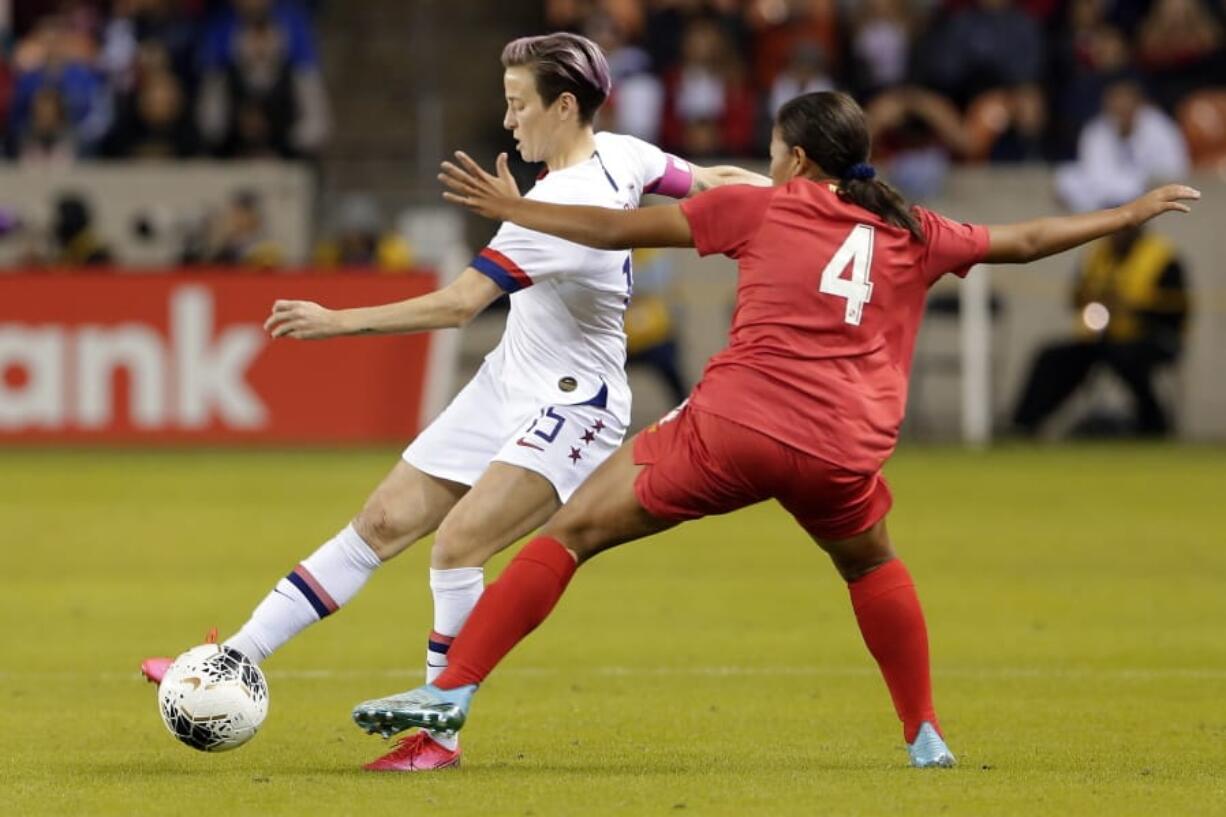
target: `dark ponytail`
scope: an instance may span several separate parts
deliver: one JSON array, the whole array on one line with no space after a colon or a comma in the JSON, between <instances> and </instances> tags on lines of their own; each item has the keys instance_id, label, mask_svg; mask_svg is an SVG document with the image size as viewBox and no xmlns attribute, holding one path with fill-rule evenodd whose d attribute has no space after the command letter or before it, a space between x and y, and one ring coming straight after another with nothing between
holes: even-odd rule
<instances>
[{"instance_id":1,"label":"dark ponytail","mask_svg":"<svg viewBox=\"0 0 1226 817\"><path fill-rule=\"evenodd\" d=\"M870 139L863 111L851 96L838 92L818 92L801 95L789 101L780 109L776 122L782 140L789 148L799 146L822 171L836 180L839 197L874 213L890 224L908 230L915 239L922 241L924 237L920 223L911 207L893 187L877 178L874 169L869 165Z\"/></svg>"}]
</instances>

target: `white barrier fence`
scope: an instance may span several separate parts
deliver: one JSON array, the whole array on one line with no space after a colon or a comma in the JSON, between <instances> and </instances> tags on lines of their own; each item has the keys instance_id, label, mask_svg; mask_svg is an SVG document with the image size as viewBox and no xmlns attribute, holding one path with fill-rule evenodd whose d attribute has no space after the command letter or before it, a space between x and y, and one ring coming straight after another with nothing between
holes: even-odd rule
<instances>
[{"instance_id":1,"label":"white barrier fence","mask_svg":"<svg viewBox=\"0 0 1226 817\"><path fill-rule=\"evenodd\" d=\"M204 160L184 162L83 162L75 164L0 164L0 208L17 217L18 227L0 240L0 268L18 264L44 249L56 200L65 193L81 197L92 210L93 224L100 238L110 247L117 262L128 267L163 266L177 262L185 234L240 192L253 192L259 200L266 238L280 248L285 264L300 265L309 260L315 187L310 172L302 165L271 161L218 162Z\"/></svg>"}]
</instances>

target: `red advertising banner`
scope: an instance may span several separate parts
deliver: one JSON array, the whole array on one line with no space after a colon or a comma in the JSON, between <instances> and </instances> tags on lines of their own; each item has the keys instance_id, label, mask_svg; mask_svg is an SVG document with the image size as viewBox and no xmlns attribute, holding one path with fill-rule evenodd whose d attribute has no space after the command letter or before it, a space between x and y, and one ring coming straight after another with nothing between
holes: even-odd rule
<instances>
[{"instance_id":1,"label":"red advertising banner","mask_svg":"<svg viewBox=\"0 0 1226 817\"><path fill-rule=\"evenodd\" d=\"M408 440L417 432L428 378L429 335L340 338L320 341L274 340L261 327L277 298L313 300L330 307L372 305L420 295L436 287L435 275L224 273L174 271L163 274L84 273L0 274L0 444L53 442L282 443L334 443Z\"/></svg>"}]
</instances>

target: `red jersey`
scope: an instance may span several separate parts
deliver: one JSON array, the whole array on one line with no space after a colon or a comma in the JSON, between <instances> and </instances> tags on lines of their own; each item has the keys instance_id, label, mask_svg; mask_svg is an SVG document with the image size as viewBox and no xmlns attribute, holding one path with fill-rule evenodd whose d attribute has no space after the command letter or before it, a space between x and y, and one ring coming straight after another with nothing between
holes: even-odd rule
<instances>
[{"instance_id":1,"label":"red jersey","mask_svg":"<svg viewBox=\"0 0 1226 817\"><path fill-rule=\"evenodd\" d=\"M711 358L690 402L694 407L762 432L790 446L856 473L874 474L894 450L904 412L911 359L929 288L946 271L962 276L989 251L987 228L957 223L922 208L915 208L925 236L923 242L861 207L840 199L829 184L798 178L781 187L726 186L680 203L700 255L721 253L739 261L739 280L729 346Z\"/></svg>"}]
</instances>

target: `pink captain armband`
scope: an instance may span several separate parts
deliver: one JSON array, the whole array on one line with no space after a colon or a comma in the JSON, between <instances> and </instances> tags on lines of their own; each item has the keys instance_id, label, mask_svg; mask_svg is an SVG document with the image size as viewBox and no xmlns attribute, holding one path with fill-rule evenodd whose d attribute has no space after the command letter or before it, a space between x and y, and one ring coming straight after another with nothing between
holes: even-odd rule
<instances>
[{"instance_id":1,"label":"pink captain armband","mask_svg":"<svg viewBox=\"0 0 1226 817\"><path fill-rule=\"evenodd\" d=\"M644 192L678 199L685 198L690 192L693 182L693 172L688 162L670 154L665 154L666 160L664 172L655 180L645 186Z\"/></svg>"}]
</instances>

